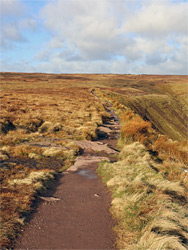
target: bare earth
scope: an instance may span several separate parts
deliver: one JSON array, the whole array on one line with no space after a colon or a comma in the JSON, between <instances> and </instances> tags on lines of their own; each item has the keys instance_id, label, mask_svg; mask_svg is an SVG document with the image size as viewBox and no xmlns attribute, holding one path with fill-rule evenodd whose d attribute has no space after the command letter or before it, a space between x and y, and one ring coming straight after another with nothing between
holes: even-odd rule
<instances>
[{"instance_id":1,"label":"bare earth","mask_svg":"<svg viewBox=\"0 0 188 250\"><path fill-rule=\"evenodd\" d=\"M39 206L35 215L24 231L22 236L18 240L15 249L114 249L115 238L112 229L114 223L108 211L110 204L110 196L106 189L94 172L97 167L97 163L93 164L90 164L85 172L70 172L60 178L59 185L52 196L61 199L58 201L53 201L51 202L45 201Z\"/></svg>"},{"instance_id":2,"label":"bare earth","mask_svg":"<svg viewBox=\"0 0 188 250\"><path fill-rule=\"evenodd\" d=\"M85 151L84 155L78 157L74 165L64 172L59 180L58 186L53 194L48 194L47 197L41 197L41 203L38 207L36 212L30 222L25 228L23 232L18 239L16 243L15 249L89 249L115 249L115 235L112 228L115 224L109 212L111 197L101 180L96 173L98 163L102 160L108 160L108 154L118 153L112 149L108 148L104 142L113 146L116 144L116 138L113 139L110 135L110 131L106 130L109 138L99 141L101 142L80 142L78 143ZM100 156L96 155L94 150L101 151ZM115 123L107 125L110 129L113 124Z\"/></svg>"}]
</instances>

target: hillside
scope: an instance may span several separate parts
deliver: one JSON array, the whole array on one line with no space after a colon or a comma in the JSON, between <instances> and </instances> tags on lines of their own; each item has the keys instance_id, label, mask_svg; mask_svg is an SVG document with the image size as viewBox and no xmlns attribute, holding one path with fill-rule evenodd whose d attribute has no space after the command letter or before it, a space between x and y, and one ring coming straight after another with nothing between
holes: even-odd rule
<instances>
[{"instance_id":1,"label":"hillside","mask_svg":"<svg viewBox=\"0 0 188 250\"><path fill-rule=\"evenodd\" d=\"M108 129L105 124L109 123L113 116L119 120L121 129L115 155L110 156L110 161L101 163L98 172L110 190L112 195L111 212L118 222L115 228L117 235L117 245L119 249L128 247L132 249L168 249L174 245L176 250L185 250L187 245L187 213L188 185L187 167L188 159L187 145L188 133L187 127L188 115L187 89L188 87L187 76L133 75L120 75L110 74L106 75L92 74L54 74L0 73L1 88L0 99L1 110L0 127L1 136L0 141L0 169L2 209L1 214L2 248L13 247L17 234L24 226L31 211L35 209L35 202L46 190L51 188L56 182L58 175L73 165L78 156L85 154L80 142L93 141L104 139L109 143ZM97 150L93 150L96 155L105 154ZM145 242L149 236L149 242ZM165 226L159 225L158 221ZM167 241L172 242L170 246Z\"/></svg>"},{"instance_id":2,"label":"hillside","mask_svg":"<svg viewBox=\"0 0 188 250\"><path fill-rule=\"evenodd\" d=\"M24 91L24 89L39 89L45 92L52 87L56 92L63 87L72 87L70 88L79 87L94 88L96 87L103 88L107 91L110 91L110 95L118 101L128 106L140 115L145 119L151 121L153 125L160 133L168 135L171 138L175 140L182 140L188 138L187 127L188 116L187 114L188 100L187 96L188 91L187 76L177 76L135 75L97 75L88 74L84 75L80 74L39 74L1 73L1 88L7 90L13 87L14 88Z\"/></svg>"}]
</instances>

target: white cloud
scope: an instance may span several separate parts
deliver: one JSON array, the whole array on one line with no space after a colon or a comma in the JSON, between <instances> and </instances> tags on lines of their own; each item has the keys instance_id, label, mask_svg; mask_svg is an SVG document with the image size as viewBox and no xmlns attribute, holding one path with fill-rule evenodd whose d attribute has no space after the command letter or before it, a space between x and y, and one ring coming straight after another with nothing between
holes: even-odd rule
<instances>
[{"instance_id":1,"label":"white cloud","mask_svg":"<svg viewBox=\"0 0 188 250\"><path fill-rule=\"evenodd\" d=\"M44 25L43 30L49 38L43 46L41 50L36 52L36 55L32 58L35 62L35 68L31 67L31 70L43 72L53 72L57 73L64 72L71 72L126 73L134 73L187 74L188 45L187 40L188 33L187 18L188 3L181 0L48 0L39 13ZM23 10L25 7L20 0L0 0L3 4L4 12L9 16L16 16L17 18L13 28L12 21L6 22L2 29L4 33L4 44L8 42L24 41L23 30L29 30L34 32L38 24L38 19L35 19L33 13L29 16L24 16Z\"/></svg>"},{"instance_id":2,"label":"white cloud","mask_svg":"<svg viewBox=\"0 0 188 250\"><path fill-rule=\"evenodd\" d=\"M37 28L38 24L36 20L32 18L25 18L21 20L20 20L19 24L19 28L22 30L25 29L35 31Z\"/></svg>"},{"instance_id":3,"label":"white cloud","mask_svg":"<svg viewBox=\"0 0 188 250\"><path fill-rule=\"evenodd\" d=\"M154 66L165 72L166 71L174 70L175 66L170 66L170 64L174 65L178 62L178 69L182 72L181 68L186 70L177 56L178 52L186 57L186 45L181 48L181 38L187 34L187 3L181 2L172 2L169 0L144 0L140 1L136 0L125 0L127 1L118 0L114 1L110 0L98 0L94 1L86 0L56 0L47 4L41 12L44 19L44 24L53 34L53 38L48 45L48 49L59 48L60 53L51 51L49 60L51 65L58 61L58 65L68 65L71 61L72 70L75 70L88 72L88 65L92 65L95 70L99 64L99 72L103 69L108 71L116 69L120 74L124 69L122 65L126 65L130 71L135 70L136 73L141 69L145 71L148 67L148 73L152 73L151 70L157 71ZM170 45L169 40L174 40ZM117 58L125 58L123 61ZM177 35L180 39L176 39ZM104 65L108 65L107 69ZM179 46L181 50L177 49Z\"/></svg>"},{"instance_id":4,"label":"white cloud","mask_svg":"<svg viewBox=\"0 0 188 250\"><path fill-rule=\"evenodd\" d=\"M12 42L24 41L24 39L21 33L17 24L17 18L21 15L23 14L24 9L24 5L18 0L1 0L0 3L1 28L1 39L0 37L1 48L5 49L9 49L13 47L13 43Z\"/></svg>"},{"instance_id":5,"label":"white cloud","mask_svg":"<svg viewBox=\"0 0 188 250\"><path fill-rule=\"evenodd\" d=\"M117 23L115 18L109 11L113 4L109 1L104 0L98 1L76 0L78 1L57 1L55 5L54 2L50 3L46 6L42 12L42 17L43 15L45 25L56 34L66 41L67 45L72 48L74 47L75 51L79 52L84 59L99 59L111 57L111 53L115 53L114 48L115 48L114 44L119 45L119 38L118 40L119 31L117 28Z\"/></svg>"},{"instance_id":6,"label":"white cloud","mask_svg":"<svg viewBox=\"0 0 188 250\"><path fill-rule=\"evenodd\" d=\"M22 43L27 41L26 37L25 36L25 31L30 31L34 32L37 28L38 23L37 22L33 17L32 19L32 15L28 16L27 10L27 6L20 0L0 0L0 13L1 21L0 25L1 31L1 40L0 38L1 45L1 49L3 50L7 50L14 49L16 45L16 43L20 42Z\"/></svg>"},{"instance_id":7,"label":"white cloud","mask_svg":"<svg viewBox=\"0 0 188 250\"><path fill-rule=\"evenodd\" d=\"M187 32L188 26L188 22L187 14L188 10L187 3L184 2L180 3L175 3L173 4L166 0L150 0L144 1L145 5L139 10L137 10L135 14L131 17L129 19L123 26L123 31L128 32L133 32L138 33L142 35L147 35L150 37L163 36L167 36L172 33L183 33Z\"/></svg>"},{"instance_id":8,"label":"white cloud","mask_svg":"<svg viewBox=\"0 0 188 250\"><path fill-rule=\"evenodd\" d=\"M22 14L23 14L25 7L25 5L19 0L1 0L0 3L0 14L1 18L12 16L18 16Z\"/></svg>"},{"instance_id":9,"label":"white cloud","mask_svg":"<svg viewBox=\"0 0 188 250\"><path fill-rule=\"evenodd\" d=\"M63 38L62 40L60 37L53 37L49 43L47 45L49 48L54 49L62 48L67 45L64 44Z\"/></svg>"},{"instance_id":10,"label":"white cloud","mask_svg":"<svg viewBox=\"0 0 188 250\"><path fill-rule=\"evenodd\" d=\"M37 70L32 66L31 66L30 62L23 60L21 60L17 62L11 63L8 58L7 60L4 60L0 61L0 71L3 72L34 72Z\"/></svg>"},{"instance_id":11,"label":"white cloud","mask_svg":"<svg viewBox=\"0 0 188 250\"><path fill-rule=\"evenodd\" d=\"M2 30L2 36L5 37L3 38L7 40L18 41L24 41L24 39L20 31L19 32L19 28L13 23L9 23L5 25L3 25Z\"/></svg>"}]
</instances>

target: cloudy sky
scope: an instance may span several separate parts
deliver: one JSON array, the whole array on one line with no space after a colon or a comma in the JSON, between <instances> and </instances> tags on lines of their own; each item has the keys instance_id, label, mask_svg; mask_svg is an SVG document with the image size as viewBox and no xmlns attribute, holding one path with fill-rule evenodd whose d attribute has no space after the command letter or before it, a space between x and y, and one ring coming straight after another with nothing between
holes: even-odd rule
<instances>
[{"instance_id":1,"label":"cloudy sky","mask_svg":"<svg viewBox=\"0 0 188 250\"><path fill-rule=\"evenodd\" d=\"M148 74L188 74L188 0L0 0L1 34L0 71L62 73L95 73Z\"/></svg>"}]
</instances>

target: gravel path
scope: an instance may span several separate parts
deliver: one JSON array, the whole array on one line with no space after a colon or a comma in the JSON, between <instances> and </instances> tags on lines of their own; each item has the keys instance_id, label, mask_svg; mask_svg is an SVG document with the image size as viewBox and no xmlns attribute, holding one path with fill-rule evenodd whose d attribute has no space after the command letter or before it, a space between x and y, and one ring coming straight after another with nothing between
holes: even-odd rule
<instances>
[{"instance_id":1,"label":"gravel path","mask_svg":"<svg viewBox=\"0 0 188 250\"><path fill-rule=\"evenodd\" d=\"M72 167L62 174L60 178L56 189L51 198L42 197L41 202L29 223L24 230L16 242L15 249L115 249L115 236L112 229L114 225L114 222L109 212L111 197L101 180L95 172L99 162L105 157L107 157L108 152L105 152L104 147L102 147L102 152L104 153L104 157L102 155L96 156L93 150L93 155L89 150L89 156L86 150L83 156L78 157L77 161ZM117 139L110 137L105 139L105 143L109 143L113 146ZM103 140L99 141L103 146ZM113 125L114 124L109 124L109 128Z\"/></svg>"},{"instance_id":2,"label":"gravel path","mask_svg":"<svg viewBox=\"0 0 188 250\"><path fill-rule=\"evenodd\" d=\"M59 184L53 196L61 200L51 202L45 201L39 206L33 218L25 229L22 235L18 240L15 249L114 249L115 238L112 229L114 223L108 211L110 204L110 196L105 187L95 173L97 167L97 163L94 163L85 168L85 172L80 170L66 174L60 178Z\"/></svg>"}]
</instances>

